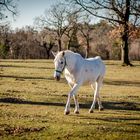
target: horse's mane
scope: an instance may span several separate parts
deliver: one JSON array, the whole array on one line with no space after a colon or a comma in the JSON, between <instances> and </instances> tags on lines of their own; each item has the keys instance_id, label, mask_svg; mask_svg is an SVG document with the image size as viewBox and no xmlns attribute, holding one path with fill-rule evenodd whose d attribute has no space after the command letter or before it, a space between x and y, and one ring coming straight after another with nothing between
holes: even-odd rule
<instances>
[{"instance_id":1,"label":"horse's mane","mask_svg":"<svg viewBox=\"0 0 140 140\"><path fill-rule=\"evenodd\" d=\"M83 58L82 57L79 53L76 53L70 50L64 50L66 51L62 51L58 52L58 53L55 58L54 61L55 61L61 58L62 56L63 58L63 54L65 57L69 57L73 56L71 57L76 56Z\"/></svg>"},{"instance_id":2,"label":"horse's mane","mask_svg":"<svg viewBox=\"0 0 140 140\"><path fill-rule=\"evenodd\" d=\"M76 53L70 50L66 50L64 51L66 56L75 55L79 55L77 56L83 57L78 53Z\"/></svg>"}]
</instances>

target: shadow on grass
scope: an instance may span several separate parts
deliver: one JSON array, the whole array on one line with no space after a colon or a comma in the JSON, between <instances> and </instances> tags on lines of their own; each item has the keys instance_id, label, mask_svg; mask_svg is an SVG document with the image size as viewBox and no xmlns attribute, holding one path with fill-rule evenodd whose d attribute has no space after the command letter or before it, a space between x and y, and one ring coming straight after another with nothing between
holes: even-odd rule
<instances>
[{"instance_id":1,"label":"shadow on grass","mask_svg":"<svg viewBox=\"0 0 140 140\"><path fill-rule=\"evenodd\" d=\"M140 120L140 118L134 117L126 117L128 118L124 117L117 117L119 116L116 117L112 116L114 117L101 118L96 118L96 120L101 120L105 121L114 122L127 121L131 121Z\"/></svg>"},{"instance_id":2,"label":"shadow on grass","mask_svg":"<svg viewBox=\"0 0 140 140\"><path fill-rule=\"evenodd\" d=\"M11 63L45 63L45 64L49 63L53 63L53 59L52 61L51 58L49 62L47 58L47 60L39 59L38 60L34 59L30 60L24 59L23 60L21 59L13 60L15 59L7 60L9 59L5 60L7 59L1 59L0 62Z\"/></svg>"},{"instance_id":3,"label":"shadow on grass","mask_svg":"<svg viewBox=\"0 0 140 140\"><path fill-rule=\"evenodd\" d=\"M13 68L26 68L39 69L53 69L51 70L55 69L51 67L47 67L47 63L46 62L46 66L42 67L30 66L26 66L22 65L24 66L17 65L19 66L13 65L0 65L0 67L4 67Z\"/></svg>"},{"instance_id":4,"label":"shadow on grass","mask_svg":"<svg viewBox=\"0 0 140 140\"><path fill-rule=\"evenodd\" d=\"M121 86L119 85L124 86L129 86L140 87L140 82L136 81L126 81L122 80L124 81L120 80L122 81L116 80L118 81L107 79L105 79L104 82L104 84L108 85L112 85ZM35 79L36 80L54 80L54 78L52 77L46 77L48 78L44 77L39 77L27 76L23 76L9 75L0 75L0 78L14 78L18 80L25 80L26 79L31 80ZM62 79L58 82L61 83L67 83L65 78L60 78ZM53 73L52 74L53 76Z\"/></svg>"},{"instance_id":5,"label":"shadow on grass","mask_svg":"<svg viewBox=\"0 0 140 140\"><path fill-rule=\"evenodd\" d=\"M30 80L35 79L42 80L40 79L44 80L48 80L47 79L46 77L36 77L26 76L22 76L8 75L0 75L0 78L15 78L17 80L23 80L27 79Z\"/></svg>"},{"instance_id":6,"label":"shadow on grass","mask_svg":"<svg viewBox=\"0 0 140 140\"><path fill-rule=\"evenodd\" d=\"M112 85L121 86L119 85L124 86L131 86L140 87L140 82L138 81L131 81L119 80L115 80L105 79L104 82L106 85Z\"/></svg>"},{"instance_id":7,"label":"shadow on grass","mask_svg":"<svg viewBox=\"0 0 140 140\"><path fill-rule=\"evenodd\" d=\"M14 98L8 97L10 98L2 98L0 99L0 103L7 103L18 104L22 104L37 105L53 106L63 106L64 108L65 104L66 103L58 102L45 102L29 101L23 100L19 98ZM140 108L138 108L136 103L128 102L103 102L103 105L105 109L116 110L127 110L136 111L140 111ZM80 104L80 108L85 108L89 109L91 105L91 103L86 103L88 104ZM74 104L71 104L72 107L74 107Z\"/></svg>"},{"instance_id":8,"label":"shadow on grass","mask_svg":"<svg viewBox=\"0 0 140 140\"><path fill-rule=\"evenodd\" d=\"M122 62L120 61L109 62L105 61L106 66L107 65L116 66L122 67ZM138 67L140 66L140 63L134 63L136 62L133 63L132 61L133 67L127 66L125 67L129 68ZM138 61L137 60L137 62L138 62Z\"/></svg>"},{"instance_id":9,"label":"shadow on grass","mask_svg":"<svg viewBox=\"0 0 140 140\"><path fill-rule=\"evenodd\" d=\"M34 81L39 80L45 80L47 83L48 80L52 81L57 82L52 75L52 77L37 77L27 76L23 76L9 75L0 75L0 78L13 78L18 81L32 80L36 80ZM61 81L60 79L59 83L63 83L67 84L67 83L65 78L61 78Z\"/></svg>"}]
</instances>

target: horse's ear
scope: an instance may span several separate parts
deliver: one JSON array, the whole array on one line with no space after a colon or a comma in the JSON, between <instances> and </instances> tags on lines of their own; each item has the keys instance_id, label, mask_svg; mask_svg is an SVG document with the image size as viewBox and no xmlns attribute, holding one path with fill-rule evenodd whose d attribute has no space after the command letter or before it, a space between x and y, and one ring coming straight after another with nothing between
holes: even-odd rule
<instances>
[{"instance_id":1,"label":"horse's ear","mask_svg":"<svg viewBox=\"0 0 140 140\"><path fill-rule=\"evenodd\" d=\"M62 56L66 55L65 54L65 52L63 50Z\"/></svg>"},{"instance_id":2,"label":"horse's ear","mask_svg":"<svg viewBox=\"0 0 140 140\"><path fill-rule=\"evenodd\" d=\"M57 52L55 52L51 51L54 57L57 55Z\"/></svg>"}]
</instances>

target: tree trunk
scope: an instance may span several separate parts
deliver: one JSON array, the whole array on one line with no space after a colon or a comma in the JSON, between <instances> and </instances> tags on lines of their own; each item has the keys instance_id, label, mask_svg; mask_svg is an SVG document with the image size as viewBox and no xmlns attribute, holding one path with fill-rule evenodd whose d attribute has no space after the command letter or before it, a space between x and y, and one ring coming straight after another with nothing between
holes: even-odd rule
<instances>
[{"instance_id":1,"label":"tree trunk","mask_svg":"<svg viewBox=\"0 0 140 140\"><path fill-rule=\"evenodd\" d=\"M85 57L86 58L90 57L89 56L89 52L90 46L89 45L89 41L87 39L87 44Z\"/></svg>"},{"instance_id":2,"label":"tree trunk","mask_svg":"<svg viewBox=\"0 0 140 140\"><path fill-rule=\"evenodd\" d=\"M58 40L58 51L61 51L62 49L62 45L60 37Z\"/></svg>"},{"instance_id":3,"label":"tree trunk","mask_svg":"<svg viewBox=\"0 0 140 140\"><path fill-rule=\"evenodd\" d=\"M50 50L46 50L47 52L47 59L51 58L50 57Z\"/></svg>"},{"instance_id":4,"label":"tree trunk","mask_svg":"<svg viewBox=\"0 0 140 140\"><path fill-rule=\"evenodd\" d=\"M45 41L42 46L41 44L40 46L42 47L46 50L47 58L48 60L50 57L50 52L54 45L54 43L50 42L48 45Z\"/></svg>"},{"instance_id":5,"label":"tree trunk","mask_svg":"<svg viewBox=\"0 0 140 140\"><path fill-rule=\"evenodd\" d=\"M129 23L130 9L130 0L126 0L126 9L124 19L123 30L124 28L122 35L122 58L123 66L128 66L128 65L132 66L131 62L130 64L129 55L129 50L128 46L129 36Z\"/></svg>"},{"instance_id":6,"label":"tree trunk","mask_svg":"<svg viewBox=\"0 0 140 140\"><path fill-rule=\"evenodd\" d=\"M121 51L121 55L122 65L125 66L129 66L127 65L132 66L131 62L130 64L129 55L129 49L128 45L129 47L128 42L128 29L126 29L126 26L122 37L122 42Z\"/></svg>"},{"instance_id":7,"label":"tree trunk","mask_svg":"<svg viewBox=\"0 0 140 140\"><path fill-rule=\"evenodd\" d=\"M68 50L70 50L70 45L71 37L68 42L67 49Z\"/></svg>"},{"instance_id":8,"label":"tree trunk","mask_svg":"<svg viewBox=\"0 0 140 140\"><path fill-rule=\"evenodd\" d=\"M50 57L50 52L54 45L54 43L49 43L49 46L47 50L46 49L47 53L47 59L51 58Z\"/></svg>"}]
</instances>

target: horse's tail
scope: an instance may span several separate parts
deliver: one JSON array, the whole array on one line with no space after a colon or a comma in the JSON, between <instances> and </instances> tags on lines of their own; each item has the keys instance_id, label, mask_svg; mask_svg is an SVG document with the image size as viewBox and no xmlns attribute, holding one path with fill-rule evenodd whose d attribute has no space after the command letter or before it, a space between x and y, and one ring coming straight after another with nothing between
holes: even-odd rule
<instances>
[{"instance_id":1,"label":"horse's tail","mask_svg":"<svg viewBox=\"0 0 140 140\"><path fill-rule=\"evenodd\" d=\"M100 63L102 68L102 72L100 73L102 73L102 77L104 77L106 69L106 67L101 57L99 56L94 57L99 60L101 63Z\"/></svg>"},{"instance_id":2,"label":"horse's tail","mask_svg":"<svg viewBox=\"0 0 140 140\"><path fill-rule=\"evenodd\" d=\"M100 56L96 56L95 59L99 59L102 60Z\"/></svg>"}]
</instances>

